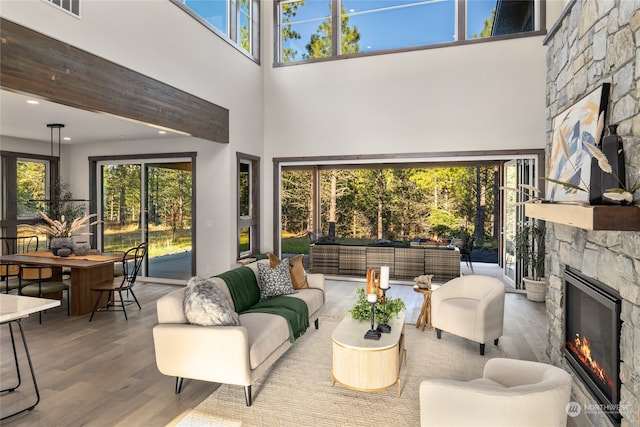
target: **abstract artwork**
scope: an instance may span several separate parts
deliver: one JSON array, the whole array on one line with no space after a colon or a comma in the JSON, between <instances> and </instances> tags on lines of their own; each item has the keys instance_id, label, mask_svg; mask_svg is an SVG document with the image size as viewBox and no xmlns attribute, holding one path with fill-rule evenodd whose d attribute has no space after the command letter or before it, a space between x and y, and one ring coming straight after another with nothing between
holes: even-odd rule
<instances>
[{"instance_id":1,"label":"abstract artwork","mask_svg":"<svg viewBox=\"0 0 640 427\"><path fill-rule=\"evenodd\" d=\"M597 145L596 132L600 113L606 113L610 87L610 83L605 83L556 116L553 122L552 146L549 161L548 178L568 183L586 190L582 191L549 181L547 181L546 192L547 199L551 201L568 201L584 203L589 203L589 187L591 172L591 154L583 144Z\"/></svg>"}]
</instances>

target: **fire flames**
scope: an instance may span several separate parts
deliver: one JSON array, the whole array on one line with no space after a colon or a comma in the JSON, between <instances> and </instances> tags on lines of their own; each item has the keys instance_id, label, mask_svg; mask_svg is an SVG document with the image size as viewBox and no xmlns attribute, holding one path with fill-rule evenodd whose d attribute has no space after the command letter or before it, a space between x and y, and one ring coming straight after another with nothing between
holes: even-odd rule
<instances>
[{"instance_id":1,"label":"fire flames","mask_svg":"<svg viewBox=\"0 0 640 427\"><path fill-rule=\"evenodd\" d=\"M593 359L591 353L591 345L587 337L581 337L579 333L576 333L574 341L567 341L567 346L569 349L580 361L587 368L614 393L615 393L614 383L605 370L601 366L598 361Z\"/></svg>"}]
</instances>

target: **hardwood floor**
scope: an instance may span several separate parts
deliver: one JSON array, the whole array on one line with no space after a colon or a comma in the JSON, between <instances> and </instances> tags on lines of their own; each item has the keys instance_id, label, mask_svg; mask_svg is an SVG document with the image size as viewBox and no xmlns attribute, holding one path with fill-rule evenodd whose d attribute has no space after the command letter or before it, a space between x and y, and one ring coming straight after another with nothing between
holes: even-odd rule
<instances>
[{"instance_id":1,"label":"hardwood floor","mask_svg":"<svg viewBox=\"0 0 640 427\"><path fill-rule=\"evenodd\" d=\"M175 379L160 374L156 367L151 329L157 323L155 302L160 296L173 290L174 286L140 282L135 289L143 310L131 305L128 310L129 320L125 321L122 312L97 313L92 322L88 322L89 315L67 317L64 308L56 308L43 314L43 323L38 325L38 315L33 315L22 321L35 369L42 400L34 410L3 422L6 426L164 426L183 411L194 407L207 397L217 388L216 384L186 380L180 395L174 395ZM508 293L506 298L505 333L499 343L509 357L544 361L544 338L546 334L544 304L529 302L523 294ZM327 303L324 316L340 316L352 306L356 288L364 283L327 280ZM18 392L2 395L0 402L0 413L5 414L35 399L26 361L22 356L23 367L21 371L23 383ZM389 295L401 297L407 306L407 322L415 323L422 305L422 296L414 291L410 284L406 286L393 283ZM4 324L0 333L2 362L0 381L3 388L16 381L8 329ZM425 329L424 333L436 333ZM19 354L23 353L19 342Z\"/></svg>"}]
</instances>

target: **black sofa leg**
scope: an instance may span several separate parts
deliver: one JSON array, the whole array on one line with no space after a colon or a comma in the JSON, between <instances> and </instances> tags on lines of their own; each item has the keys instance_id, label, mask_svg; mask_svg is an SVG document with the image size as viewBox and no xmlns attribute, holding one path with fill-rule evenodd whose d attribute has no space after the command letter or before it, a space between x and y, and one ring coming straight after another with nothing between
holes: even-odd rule
<instances>
[{"instance_id":1,"label":"black sofa leg","mask_svg":"<svg viewBox=\"0 0 640 427\"><path fill-rule=\"evenodd\" d=\"M480 346L480 355L484 355L485 353L485 344L481 343Z\"/></svg>"},{"instance_id":2,"label":"black sofa leg","mask_svg":"<svg viewBox=\"0 0 640 427\"><path fill-rule=\"evenodd\" d=\"M496 345L497 347L499 340L499 338L496 338L494 341L494 345Z\"/></svg>"},{"instance_id":3,"label":"black sofa leg","mask_svg":"<svg viewBox=\"0 0 640 427\"><path fill-rule=\"evenodd\" d=\"M183 378L181 377L176 377L175 394L179 394L181 391L182 384L183 382Z\"/></svg>"},{"instance_id":4,"label":"black sofa leg","mask_svg":"<svg viewBox=\"0 0 640 427\"><path fill-rule=\"evenodd\" d=\"M437 339L441 339L441 330L436 328L436 331Z\"/></svg>"},{"instance_id":5,"label":"black sofa leg","mask_svg":"<svg viewBox=\"0 0 640 427\"><path fill-rule=\"evenodd\" d=\"M252 403L251 398L251 385L249 385L244 387L244 392L245 396L246 406L251 406Z\"/></svg>"},{"instance_id":6,"label":"black sofa leg","mask_svg":"<svg viewBox=\"0 0 640 427\"><path fill-rule=\"evenodd\" d=\"M314 321L315 328L316 330L319 329L319 318Z\"/></svg>"}]
</instances>

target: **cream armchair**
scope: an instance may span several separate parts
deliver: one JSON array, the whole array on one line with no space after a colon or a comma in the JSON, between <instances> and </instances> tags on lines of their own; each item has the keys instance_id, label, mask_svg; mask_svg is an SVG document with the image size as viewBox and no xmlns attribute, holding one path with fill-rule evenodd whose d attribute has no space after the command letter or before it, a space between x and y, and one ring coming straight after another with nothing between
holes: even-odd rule
<instances>
[{"instance_id":1,"label":"cream armchair","mask_svg":"<svg viewBox=\"0 0 640 427\"><path fill-rule=\"evenodd\" d=\"M565 371L557 367L542 363L512 359L494 358L486 363L482 377L468 382L442 379L431 379L423 381L420 386L420 412L421 426L489 426L493 427L504 426L566 426L567 420L566 408L570 400L572 381L571 376Z\"/></svg>"},{"instance_id":2,"label":"cream armchair","mask_svg":"<svg viewBox=\"0 0 640 427\"><path fill-rule=\"evenodd\" d=\"M503 331L505 285L499 279L480 275L471 275L456 278L451 280L432 292L431 299L431 316L432 326L436 328L437 338L441 339L441 332L445 331L476 342L480 343L480 354L484 356L485 343L492 340L496 346Z\"/></svg>"}]
</instances>

